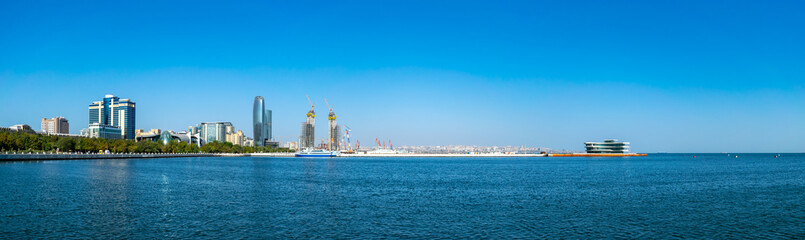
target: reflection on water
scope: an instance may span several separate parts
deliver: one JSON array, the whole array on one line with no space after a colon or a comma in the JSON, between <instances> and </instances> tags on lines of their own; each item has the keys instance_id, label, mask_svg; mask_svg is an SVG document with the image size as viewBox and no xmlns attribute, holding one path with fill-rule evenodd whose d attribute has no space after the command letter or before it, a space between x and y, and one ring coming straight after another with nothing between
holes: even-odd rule
<instances>
[{"instance_id":1,"label":"reflection on water","mask_svg":"<svg viewBox=\"0 0 805 240\"><path fill-rule=\"evenodd\" d=\"M783 155L777 159L770 154L745 154L736 159L717 154L702 155L665 154L639 158L327 158L209 158L11 162L0 164L0 236L7 238L299 238L722 238L794 238L805 234L805 155Z\"/></svg>"},{"instance_id":2,"label":"reflection on water","mask_svg":"<svg viewBox=\"0 0 805 240\"><path fill-rule=\"evenodd\" d=\"M132 160L125 159L121 160L117 160L99 161L91 161L86 168L87 177L84 179L87 187L85 194L81 194L82 199L80 203L85 211L80 214L86 225L91 232L89 236L104 238L113 238L117 236L132 234L129 223L132 220L130 214L132 206L129 185L131 170L129 164Z\"/></svg>"}]
</instances>

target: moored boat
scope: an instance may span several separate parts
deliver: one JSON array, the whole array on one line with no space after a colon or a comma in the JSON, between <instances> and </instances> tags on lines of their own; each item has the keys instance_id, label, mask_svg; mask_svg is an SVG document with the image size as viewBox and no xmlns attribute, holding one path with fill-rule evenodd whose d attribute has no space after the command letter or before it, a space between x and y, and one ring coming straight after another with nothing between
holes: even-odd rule
<instances>
[{"instance_id":1,"label":"moored boat","mask_svg":"<svg viewBox=\"0 0 805 240\"><path fill-rule=\"evenodd\" d=\"M308 149L295 153L296 158L297 157L337 157L341 154L337 151L328 151L321 149L316 149L314 150Z\"/></svg>"}]
</instances>

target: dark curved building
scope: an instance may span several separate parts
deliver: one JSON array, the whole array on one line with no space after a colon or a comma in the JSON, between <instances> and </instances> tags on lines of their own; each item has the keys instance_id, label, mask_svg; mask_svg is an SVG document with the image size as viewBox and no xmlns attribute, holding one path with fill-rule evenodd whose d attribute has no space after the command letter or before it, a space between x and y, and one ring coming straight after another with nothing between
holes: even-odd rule
<instances>
[{"instance_id":1,"label":"dark curved building","mask_svg":"<svg viewBox=\"0 0 805 240\"><path fill-rule=\"evenodd\" d=\"M253 114L254 140L255 146L266 146L266 142L270 142L272 138L271 119L271 110L265 110L265 99L261 96L256 96L254 101Z\"/></svg>"}]
</instances>

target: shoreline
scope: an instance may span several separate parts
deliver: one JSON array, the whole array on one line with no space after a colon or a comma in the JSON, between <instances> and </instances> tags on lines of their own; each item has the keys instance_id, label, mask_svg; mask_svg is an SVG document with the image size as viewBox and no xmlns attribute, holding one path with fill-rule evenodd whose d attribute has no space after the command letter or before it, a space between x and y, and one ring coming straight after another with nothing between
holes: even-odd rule
<instances>
[{"instance_id":1,"label":"shoreline","mask_svg":"<svg viewBox=\"0 0 805 240\"><path fill-rule=\"evenodd\" d=\"M11 161L27 161L50 160L70 160L113 159L150 158L170 158L193 157L295 157L295 153L182 153L178 154L162 153L114 154L116 153L104 154L57 153L15 153L11 154L5 153L0 153L0 162ZM479 157L632 157L647 156L647 154L630 153L626 154L589 154L583 153L561 154L459 154L432 154L406 153L404 154L342 154L338 157L406 157L468 157L472 158Z\"/></svg>"}]
</instances>

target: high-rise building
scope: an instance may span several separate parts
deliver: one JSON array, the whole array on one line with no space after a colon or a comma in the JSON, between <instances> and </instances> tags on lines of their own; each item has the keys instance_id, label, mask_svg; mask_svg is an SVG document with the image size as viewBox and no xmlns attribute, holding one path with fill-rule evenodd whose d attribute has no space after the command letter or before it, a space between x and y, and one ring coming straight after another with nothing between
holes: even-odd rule
<instances>
[{"instance_id":1,"label":"high-rise building","mask_svg":"<svg viewBox=\"0 0 805 240\"><path fill-rule=\"evenodd\" d=\"M327 146L329 151L338 151L339 149L339 137L340 133L339 129L340 129L336 122L337 115L336 117L335 113L331 110L333 109L331 107L330 110L328 117L329 125L328 131L329 129L328 140L328 144Z\"/></svg>"},{"instance_id":2,"label":"high-rise building","mask_svg":"<svg viewBox=\"0 0 805 240\"><path fill-rule=\"evenodd\" d=\"M312 107L311 109L306 115L306 121L302 123L301 127L301 131L299 143L299 149L314 148L315 146L315 113Z\"/></svg>"},{"instance_id":3,"label":"high-rise building","mask_svg":"<svg viewBox=\"0 0 805 240\"><path fill-rule=\"evenodd\" d=\"M265 143L272 140L272 114L271 110L267 110L265 106L265 99L261 96L256 96L254 101L253 110L253 114L254 140L255 146L266 146Z\"/></svg>"},{"instance_id":4,"label":"high-rise building","mask_svg":"<svg viewBox=\"0 0 805 240\"><path fill-rule=\"evenodd\" d=\"M226 140L226 128L233 125L229 122L202 122L200 126L200 136L204 144L214 142L214 141L225 142Z\"/></svg>"},{"instance_id":5,"label":"high-rise building","mask_svg":"<svg viewBox=\"0 0 805 240\"><path fill-rule=\"evenodd\" d=\"M135 132L135 112L136 104L129 99L120 99L116 96L107 94L102 101L96 101L89 105L89 117L90 131L92 131L92 124L98 124L108 126L116 127L120 129L120 138L125 139L134 139L136 135Z\"/></svg>"},{"instance_id":6,"label":"high-rise building","mask_svg":"<svg viewBox=\"0 0 805 240\"><path fill-rule=\"evenodd\" d=\"M55 117L50 119L42 118L41 123L41 131L50 134L69 134L69 125L68 120L62 117Z\"/></svg>"}]
</instances>

